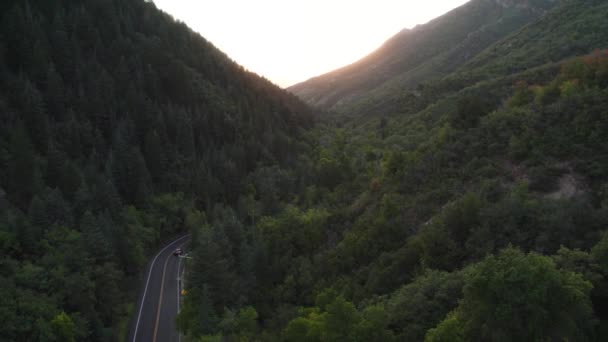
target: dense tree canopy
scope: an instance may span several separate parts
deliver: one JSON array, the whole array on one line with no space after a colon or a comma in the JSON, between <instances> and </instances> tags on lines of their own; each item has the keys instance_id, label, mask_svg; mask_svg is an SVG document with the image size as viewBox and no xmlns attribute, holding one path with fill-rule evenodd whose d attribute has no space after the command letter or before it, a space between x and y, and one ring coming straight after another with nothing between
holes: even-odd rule
<instances>
[{"instance_id":1,"label":"dense tree canopy","mask_svg":"<svg viewBox=\"0 0 608 342\"><path fill-rule=\"evenodd\" d=\"M441 341L453 334L455 339L498 341L559 339L574 340L589 340L592 334L593 318L589 295L592 285L579 274L568 271L558 270L551 258L533 254L526 255L515 249L505 249L497 257L491 256L474 266L466 272L463 298L454 312L439 324L437 328L429 330L426 337L427 341Z\"/></svg>"},{"instance_id":2,"label":"dense tree canopy","mask_svg":"<svg viewBox=\"0 0 608 342\"><path fill-rule=\"evenodd\" d=\"M190 232L186 295L176 324L189 339L207 341L317 341L600 340L608 332L608 147L607 142L608 52L594 49L608 47L605 27L608 5L601 1L576 0L560 2L541 19L512 34L483 32L483 44L475 45L476 35L468 35L462 51L475 46L476 58L449 66L442 77L433 77L386 100L389 106L355 108L360 120L343 113L315 123L311 110L296 98L254 74L245 71L195 33L143 0L15 1L0 2L0 313L3 340L108 341L124 339L139 274L152 250L167 239ZM527 6L531 1L506 2L503 15L520 24L531 18L508 6Z\"/></svg>"},{"instance_id":3,"label":"dense tree canopy","mask_svg":"<svg viewBox=\"0 0 608 342\"><path fill-rule=\"evenodd\" d=\"M412 117L392 118L389 135L364 124L337 128L328 124L315 127L316 145L299 156L297 165L317 176L291 194L265 197L259 189L285 189L279 179L271 184L254 181L238 215L243 234L227 237L225 226L237 226L231 216L214 214L205 226L207 237L199 238L205 258L222 261L211 265L192 261L192 294L184 299L192 311L179 314L188 334L204 338L236 337L246 340L318 341L428 340L432 341L601 340L606 331L608 295L604 266L605 228L608 222L606 141L599 137L608 136L605 125L607 52L600 51L515 75L509 85L484 84L452 94L449 104L434 106ZM252 307L256 314L255 337L237 329L227 331L221 321L233 322L239 310ZM226 285L234 294L210 292L220 284L218 276L206 273L221 266L232 284L247 284L240 291ZM188 330L198 325L205 326L199 331Z\"/></svg>"},{"instance_id":4,"label":"dense tree canopy","mask_svg":"<svg viewBox=\"0 0 608 342\"><path fill-rule=\"evenodd\" d=\"M152 250L163 241L187 231L198 210L211 210L217 203L236 207L248 184L277 181L273 174L253 173L260 166L280 172L293 162L293 155L303 148L298 138L313 122L312 112L296 98L254 74L245 71L200 36L155 8L154 3L142 0L114 1L10 1L0 3L0 264L2 340L95 341L123 340L126 330L139 271ZM296 188L300 174L292 174L288 182ZM233 234L239 227L229 226L225 234ZM283 195L277 188L274 197Z\"/></svg>"}]
</instances>

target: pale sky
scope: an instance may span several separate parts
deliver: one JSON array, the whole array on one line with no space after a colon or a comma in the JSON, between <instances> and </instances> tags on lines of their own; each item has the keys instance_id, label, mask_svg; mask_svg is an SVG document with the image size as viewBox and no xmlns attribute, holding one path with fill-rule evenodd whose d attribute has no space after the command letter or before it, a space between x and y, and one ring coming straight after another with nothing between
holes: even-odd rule
<instances>
[{"instance_id":1,"label":"pale sky","mask_svg":"<svg viewBox=\"0 0 608 342\"><path fill-rule=\"evenodd\" d=\"M376 49L385 41L403 29L422 24L468 1L466 0L153 0L158 7L188 25L245 68L261 75L284 88L354 62Z\"/></svg>"}]
</instances>

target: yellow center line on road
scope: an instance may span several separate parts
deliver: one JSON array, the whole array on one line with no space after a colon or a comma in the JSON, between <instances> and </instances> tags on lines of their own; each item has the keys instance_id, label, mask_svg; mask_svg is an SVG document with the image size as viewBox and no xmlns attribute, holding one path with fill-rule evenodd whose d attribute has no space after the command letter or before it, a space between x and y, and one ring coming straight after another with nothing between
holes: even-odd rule
<instances>
[{"instance_id":1,"label":"yellow center line on road","mask_svg":"<svg viewBox=\"0 0 608 342\"><path fill-rule=\"evenodd\" d=\"M153 342L156 342L157 340L158 326L160 315L162 304L164 289L166 270L167 264L171 257L171 254L169 254L164 264L161 282L160 294L159 299L156 318L155 325L154 329Z\"/></svg>"}]
</instances>

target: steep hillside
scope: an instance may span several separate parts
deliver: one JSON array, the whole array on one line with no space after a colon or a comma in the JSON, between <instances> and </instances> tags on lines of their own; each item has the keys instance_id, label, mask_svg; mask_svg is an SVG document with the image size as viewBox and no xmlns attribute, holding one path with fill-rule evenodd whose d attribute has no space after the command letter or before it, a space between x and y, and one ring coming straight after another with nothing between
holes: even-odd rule
<instances>
[{"instance_id":1,"label":"steep hillside","mask_svg":"<svg viewBox=\"0 0 608 342\"><path fill-rule=\"evenodd\" d=\"M311 104L330 109L334 109L351 102L388 83L397 84L401 87L410 88L415 87L419 83L443 76L470 60L491 44L531 22L539 18L557 2L553 0L536 1L518 0L474 0L426 24L418 26L412 30L404 30L386 42L381 48L354 64L290 87L289 90Z\"/></svg>"},{"instance_id":2,"label":"steep hillside","mask_svg":"<svg viewBox=\"0 0 608 342\"><path fill-rule=\"evenodd\" d=\"M190 271L190 291L178 323L188 335L258 340L315 341L397 341L560 340L601 341L608 328L608 237L605 230L608 223L608 136L608 50L525 73L506 93L493 94L498 101L485 101L496 85L492 83L454 95L454 101L414 116L402 126L384 126L320 131L319 147L302 159L313 160L315 180L276 215L264 214L266 203L260 200L254 212L242 222L227 213L215 214L197 229Z\"/></svg>"},{"instance_id":3,"label":"steep hillside","mask_svg":"<svg viewBox=\"0 0 608 342\"><path fill-rule=\"evenodd\" d=\"M152 2L138 0L32 1L1 1L0 48L0 308L3 341L99 341L122 340L138 272L150 251L163 241L187 230L199 210L227 204L236 207L247 191L246 180L255 169L264 167L269 171L256 177L259 182L274 181L281 168L294 164L294 154L301 149L300 132L314 123L312 113L301 101L262 78L243 69L189 28L156 9ZM300 175L292 173L286 183L295 188ZM283 199L284 193L277 191L273 195Z\"/></svg>"},{"instance_id":4,"label":"steep hillside","mask_svg":"<svg viewBox=\"0 0 608 342\"><path fill-rule=\"evenodd\" d=\"M597 0L584 1L562 1L542 18L527 25L520 30L496 42L454 71L438 79L429 78L420 83L414 88L408 87L399 79L390 82L363 95L356 100L340 108L341 113L350 117L397 116L406 117L408 113L415 113L428 106L468 89L482 88L491 89L496 94L505 94L518 75L537 68L547 68L568 57L590 53L595 49L602 49L608 47L608 23L603 19L608 13L608 3ZM493 83L494 87L489 87L488 83Z\"/></svg>"},{"instance_id":5,"label":"steep hillside","mask_svg":"<svg viewBox=\"0 0 608 342\"><path fill-rule=\"evenodd\" d=\"M347 117L351 112L344 112L338 129L332 120L313 129L316 146L300 156L300 168L305 165L314 180L288 202L262 197L261 184L256 184L250 214L239 221L227 213L213 214L198 228L191 267L190 291L178 323L186 334L198 337L274 341L510 341L555 340L602 341L608 330L608 142L608 103L608 32L605 28L608 9L605 1L574 0L562 2L543 17L496 42L446 76L426 79L413 89L395 92L376 103L360 103L363 115L371 109L382 115ZM267 207L280 207L279 213L268 214Z\"/></svg>"}]
</instances>

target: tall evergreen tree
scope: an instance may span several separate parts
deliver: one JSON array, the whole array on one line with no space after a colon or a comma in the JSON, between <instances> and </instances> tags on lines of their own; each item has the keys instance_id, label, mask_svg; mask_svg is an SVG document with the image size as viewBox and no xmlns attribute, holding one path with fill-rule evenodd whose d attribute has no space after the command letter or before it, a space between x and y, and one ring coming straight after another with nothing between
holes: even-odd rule
<instances>
[{"instance_id":1,"label":"tall evergreen tree","mask_svg":"<svg viewBox=\"0 0 608 342\"><path fill-rule=\"evenodd\" d=\"M22 124L18 124L12 132L9 142L9 146L10 162L8 168L9 181L8 182L8 190L12 200L17 205L23 208L27 207L31 198L38 192L41 186L40 172L36 160L35 153L26 130Z\"/></svg>"},{"instance_id":2,"label":"tall evergreen tree","mask_svg":"<svg viewBox=\"0 0 608 342\"><path fill-rule=\"evenodd\" d=\"M34 85L28 81L25 81L23 85L21 103L21 109L23 113L24 122L34 145L39 153L44 154L47 152L50 133L48 115L47 117L44 101L40 93Z\"/></svg>"}]
</instances>

